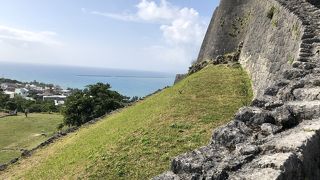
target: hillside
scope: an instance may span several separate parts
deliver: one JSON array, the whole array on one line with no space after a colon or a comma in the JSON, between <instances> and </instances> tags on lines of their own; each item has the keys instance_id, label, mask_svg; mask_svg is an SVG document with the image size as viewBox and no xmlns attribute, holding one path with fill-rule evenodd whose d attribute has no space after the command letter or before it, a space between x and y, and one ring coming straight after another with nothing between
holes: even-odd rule
<instances>
[{"instance_id":1,"label":"hillside","mask_svg":"<svg viewBox=\"0 0 320 180\"><path fill-rule=\"evenodd\" d=\"M58 124L63 122L63 116L56 114L29 114L28 118L21 114L17 116L13 116L2 118L0 120L0 164L6 163L12 159L20 156L21 152L20 149L32 149L38 145L54 133Z\"/></svg>"},{"instance_id":2,"label":"hillside","mask_svg":"<svg viewBox=\"0 0 320 180\"><path fill-rule=\"evenodd\" d=\"M7 178L40 179L65 179L88 178L119 179L143 179L150 178L169 169L170 159L179 154L207 144L210 139L212 129L226 123L231 119L238 108L251 101L252 95L250 81L246 73L239 67L228 67L223 65L215 66L210 65L199 72L188 77L174 86L166 89L140 102L93 125L84 127L77 132L70 135L43 149L37 151L32 157L24 159L4 172L0 173L0 179Z\"/></svg>"}]
</instances>

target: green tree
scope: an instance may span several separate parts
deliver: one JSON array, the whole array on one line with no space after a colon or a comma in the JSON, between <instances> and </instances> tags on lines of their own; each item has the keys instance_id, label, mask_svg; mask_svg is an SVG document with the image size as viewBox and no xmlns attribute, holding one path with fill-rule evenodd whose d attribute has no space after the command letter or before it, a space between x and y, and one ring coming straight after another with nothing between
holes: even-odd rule
<instances>
[{"instance_id":1,"label":"green tree","mask_svg":"<svg viewBox=\"0 0 320 180\"><path fill-rule=\"evenodd\" d=\"M30 106L35 102L27 100L22 97L17 95L18 96L16 96L12 99L15 103L17 106L17 110L20 112L24 112L24 110L30 107Z\"/></svg>"},{"instance_id":2,"label":"green tree","mask_svg":"<svg viewBox=\"0 0 320 180\"><path fill-rule=\"evenodd\" d=\"M89 85L87 89L85 89L86 94L88 94L93 100L95 104L93 113L95 118L103 115L107 112L109 112L119 108L123 107L128 98L122 95L115 91L110 90L111 86L108 84L98 83L94 85Z\"/></svg>"},{"instance_id":3,"label":"green tree","mask_svg":"<svg viewBox=\"0 0 320 180\"><path fill-rule=\"evenodd\" d=\"M34 103L32 104L28 107L28 108L31 114L32 113L43 112L42 109L43 109L41 104Z\"/></svg>"},{"instance_id":4,"label":"green tree","mask_svg":"<svg viewBox=\"0 0 320 180\"><path fill-rule=\"evenodd\" d=\"M6 104L6 102L10 101L9 100L9 96L5 94L4 93L2 89L0 89L0 108L3 109L5 108Z\"/></svg>"},{"instance_id":5,"label":"green tree","mask_svg":"<svg viewBox=\"0 0 320 180\"><path fill-rule=\"evenodd\" d=\"M5 109L12 111L15 111L16 110L18 106L17 105L14 101L7 101L5 105Z\"/></svg>"},{"instance_id":6,"label":"green tree","mask_svg":"<svg viewBox=\"0 0 320 180\"><path fill-rule=\"evenodd\" d=\"M54 101L42 101L42 112L50 112L48 113L54 112L58 112L59 110L59 109L56 105L55 107Z\"/></svg>"},{"instance_id":7,"label":"green tree","mask_svg":"<svg viewBox=\"0 0 320 180\"><path fill-rule=\"evenodd\" d=\"M65 106L63 113L64 117L64 123L69 126L79 126L90 120L93 116L92 117L94 106L93 108L94 104L92 98L82 92L77 92L72 95L68 97L66 101Z\"/></svg>"},{"instance_id":8,"label":"green tree","mask_svg":"<svg viewBox=\"0 0 320 180\"><path fill-rule=\"evenodd\" d=\"M128 98L122 95L115 91L110 90L111 86L108 84L98 83L94 85L90 85L82 91L78 91L73 94L67 98L63 112L64 118L64 123L69 126L79 126L93 119L101 116L116 109L123 107L128 101Z\"/></svg>"}]
</instances>

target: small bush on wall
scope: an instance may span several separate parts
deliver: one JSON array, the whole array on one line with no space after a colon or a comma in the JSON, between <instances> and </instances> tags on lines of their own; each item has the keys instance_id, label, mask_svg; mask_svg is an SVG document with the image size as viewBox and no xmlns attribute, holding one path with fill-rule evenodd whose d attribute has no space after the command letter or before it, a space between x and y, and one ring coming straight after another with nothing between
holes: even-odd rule
<instances>
[{"instance_id":1,"label":"small bush on wall","mask_svg":"<svg viewBox=\"0 0 320 180\"><path fill-rule=\"evenodd\" d=\"M272 6L269 10L267 14L267 16L269 19L273 19L276 9L275 6Z\"/></svg>"}]
</instances>

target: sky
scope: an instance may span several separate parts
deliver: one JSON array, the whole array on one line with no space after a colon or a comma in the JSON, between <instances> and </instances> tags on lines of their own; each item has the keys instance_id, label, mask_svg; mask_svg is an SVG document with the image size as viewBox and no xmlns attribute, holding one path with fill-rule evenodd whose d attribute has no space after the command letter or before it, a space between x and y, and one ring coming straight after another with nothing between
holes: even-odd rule
<instances>
[{"instance_id":1,"label":"sky","mask_svg":"<svg viewBox=\"0 0 320 180\"><path fill-rule=\"evenodd\" d=\"M217 0L103 0L0 0L0 62L46 64L127 69L181 73L186 71L192 61L197 58L198 53L213 12L219 1Z\"/></svg>"}]
</instances>

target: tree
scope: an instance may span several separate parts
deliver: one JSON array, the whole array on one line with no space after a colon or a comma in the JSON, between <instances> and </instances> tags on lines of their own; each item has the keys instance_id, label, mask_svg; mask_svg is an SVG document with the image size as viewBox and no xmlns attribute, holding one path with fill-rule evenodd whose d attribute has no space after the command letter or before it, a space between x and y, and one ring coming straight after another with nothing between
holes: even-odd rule
<instances>
[{"instance_id":1,"label":"tree","mask_svg":"<svg viewBox=\"0 0 320 180\"><path fill-rule=\"evenodd\" d=\"M63 112L64 118L64 123L69 126L79 126L90 120L93 116L92 117L93 112L93 108L94 104L92 98L82 92L77 92L67 98Z\"/></svg>"},{"instance_id":2,"label":"tree","mask_svg":"<svg viewBox=\"0 0 320 180\"><path fill-rule=\"evenodd\" d=\"M16 110L18 106L17 105L14 101L7 101L5 107L5 109L12 111L15 111Z\"/></svg>"},{"instance_id":3,"label":"tree","mask_svg":"<svg viewBox=\"0 0 320 180\"><path fill-rule=\"evenodd\" d=\"M47 113L55 112L59 112L59 107L55 105L54 101L42 101L41 105L42 107L42 112L49 112Z\"/></svg>"},{"instance_id":4,"label":"tree","mask_svg":"<svg viewBox=\"0 0 320 180\"><path fill-rule=\"evenodd\" d=\"M31 104L28 109L29 109L30 113L37 113L42 112L42 105L41 104L33 103L35 104Z\"/></svg>"},{"instance_id":5,"label":"tree","mask_svg":"<svg viewBox=\"0 0 320 180\"><path fill-rule=\"evenodd\" d=\"M0 89L0 107L1 109L5 108L7 100L8 102L9 100L9 96L5 94L4 93L2 89Z\"/></svg>"},{"instance_id":6,"label":"tree","mask_svg":"<svg viewBox=\"0 0 320 180\"><path fill-rule=\"evenodd\" d=\"M63 112L64 118L64 123L69 126L79 126L95 118L101 117L103 115L114 110L122 107L128 102L128 98L122 95L115 91L110 90L111 86L109 84L97 83L98 84L86 86L88 87L82 91L78 91L73 94L67 98Z\"/></svg>"},{"instance_id":7,"label":"tree","mask_svg":"<svg viewBox=\"0 0 320 180\"><path fill-rule=\"evenodd\" d=\"M96 105L95 107L94 105L94 117L99 117L103 115L107 112L109 112L122 107L124 106L124 104L128 98L122 95L115 91L110 90L111 86L108 84L98 83L94 85L89 85L87 89L85 91L93 100Z\"/></svg>"},{"instance_id":8,"label":"tree","mask_svg":"<svg viewBox=\"0 0 320 180\"><path fill-rule=\"evenodd\" d=\"M17 107L15 108L20 112L24 112L24 110L30 106L30 105L34 103L33 101L26 100L20 96L16 95L12 100L14 101Z\"/></svg>"}]
</instances>

